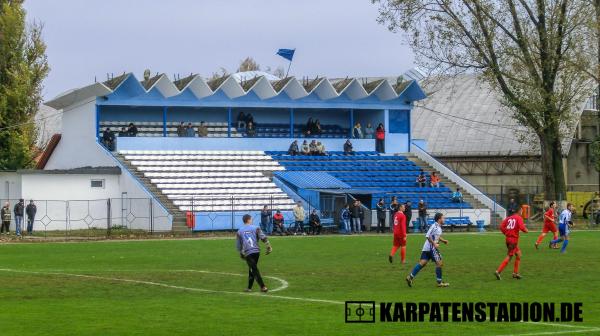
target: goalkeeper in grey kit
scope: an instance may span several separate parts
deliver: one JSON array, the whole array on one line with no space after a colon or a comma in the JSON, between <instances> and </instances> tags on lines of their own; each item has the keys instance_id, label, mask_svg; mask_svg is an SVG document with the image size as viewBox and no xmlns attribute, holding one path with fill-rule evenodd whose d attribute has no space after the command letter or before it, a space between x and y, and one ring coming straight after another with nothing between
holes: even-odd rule
<instances>
[{"instance_id":1,"label":"goalkeeper in grey kit","mask_svg":"<svg viewBox=\"0 0 600 336\"><path fill-rule=\"evenodd\" d=\"M245 260L249 267L248 286L246 290L248 292L252 291L252 289L255 279L261 287L261 292L267 292L268 290L264 283L258 268L258 264L260 253L259 240L265 242L267 255L273 251L267 237L258 226L252 224L252 217L247 214L242 217L244 225L237 231L236 238L237 249L240 254L240 257Z\"/></svg>"}]
</instances>

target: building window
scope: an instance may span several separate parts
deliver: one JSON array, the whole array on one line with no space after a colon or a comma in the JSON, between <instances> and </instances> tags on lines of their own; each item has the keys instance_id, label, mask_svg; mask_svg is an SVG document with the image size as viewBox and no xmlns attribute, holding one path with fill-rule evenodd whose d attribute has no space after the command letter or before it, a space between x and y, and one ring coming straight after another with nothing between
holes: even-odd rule
<instances>
[{"instance_id":1,"label":"building window","mask_svg":"<svg viewBox=\"0 0 600 336\"><path fill-rule=\"evenodd\" d=\"M91 182L91 188L104 188L105 179L92 179Z\"/></svg>"}]
</instances>

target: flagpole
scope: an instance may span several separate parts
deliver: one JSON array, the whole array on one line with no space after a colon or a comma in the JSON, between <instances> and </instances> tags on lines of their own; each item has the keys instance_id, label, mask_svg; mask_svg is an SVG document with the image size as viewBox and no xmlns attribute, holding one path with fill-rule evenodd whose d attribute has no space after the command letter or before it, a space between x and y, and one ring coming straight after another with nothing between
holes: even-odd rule
<instances>
[{"instance_id":1,"label":"flagpole","mask_svg":"<svg viewBox=\"0 0 600 336\"><path fill-rule=\"evenodd\" d=\"M286 74L285 78L287 78L289 73L289 71L291 67L292 61L290 60Z\"/></svg>"}]
</instances>

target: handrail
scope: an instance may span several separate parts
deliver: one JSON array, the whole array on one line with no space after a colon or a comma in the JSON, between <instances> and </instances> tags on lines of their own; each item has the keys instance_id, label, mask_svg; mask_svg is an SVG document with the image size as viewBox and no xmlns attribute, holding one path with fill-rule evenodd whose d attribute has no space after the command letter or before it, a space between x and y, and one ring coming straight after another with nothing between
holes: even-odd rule
<instances>
[{"instance_id":1,"label":"handrail","mask_svg":"<svg viewBox=\"0 0 600 336\"><path fill-rule=\"evenodd\" d=\"M491 210L498 213L502 217L506 217L506 209L492 199L470 183L461 177L440 161L436 159L419 146L413 142L411 145L411 152L415 154L420 159L428 163L435 169L459 186Z\"/></svg>"}]
</instances>

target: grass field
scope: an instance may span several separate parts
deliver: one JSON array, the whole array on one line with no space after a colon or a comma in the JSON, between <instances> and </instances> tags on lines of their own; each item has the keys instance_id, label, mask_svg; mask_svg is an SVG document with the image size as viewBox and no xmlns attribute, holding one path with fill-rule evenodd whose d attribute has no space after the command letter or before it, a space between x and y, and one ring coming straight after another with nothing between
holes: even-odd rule
<instances>
[{"instance_id":1,"label":"grass field","mask_svg":"<svg viewBox=\"0 0 600 336\"><path fill-rule=\"evenodd\" d=\"M21 243L0 245L0 335L331 335L509 335L600 334L600 232L573 232L567 255L561 255L547 247L536 251L532 245L538 233L522 234L521 247L523 251L522 272L524 280L509 280L512 264L505 270L505 280L497 281L492 273L505 255L503 237L498 234L445 234L450 244L442 247L445 261L444 277L452 287L440 289L434 286L434 268L430 266L421 271L413 288L407 288L404 278L420 254L423 235L409 235L406 265L388 263L387 257L391 244L391 236L272 237L273 255L261 256L260 265L263 275L279 278L267 278L267 286L276 291L266 294L244 293L247 268L236 252L232 238L173 240L68 243ZM400 323L344 324L344 304L345 300L406 301L498 301L583 302L584 322L561 324L506 323Z\"/></svg>"}]
</instances>

